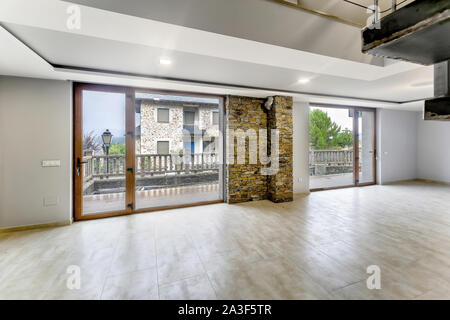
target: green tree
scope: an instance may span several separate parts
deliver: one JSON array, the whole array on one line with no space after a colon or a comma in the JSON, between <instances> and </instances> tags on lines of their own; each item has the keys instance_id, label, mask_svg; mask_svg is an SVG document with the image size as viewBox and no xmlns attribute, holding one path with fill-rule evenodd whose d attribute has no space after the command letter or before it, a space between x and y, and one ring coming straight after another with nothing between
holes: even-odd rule
<instances>
[{"instance_id":1,"label":"green tree","mask_svg":"<svg viewBox=\"0 0 450 320\"><path fill-rule=\"evenodd\" d=\"M352 130L347 129L345 129L341 132L340 132L336 140L337 145L342 148L353 146L353 140L354 142Z\"/></svg>"},{"instance_id":2,"label":"green tree","mask_svg":"<svg viewBox=\"0 0 450 320\"><path fill-rule=\"evenodd\" d=\"M341 131L341 127L334 123L328 115L327 113L319 109L315 109L310 112L310 146L314 148L319 150L324 149L329 149L337 145L337 139Z\"/></svg>"},{"instance_id":3,"label":"green tree","mask_svg":"<svg viewBox=\"0 0 450 320\"><path fill-rule=\"evenodd\" d=\"M125 155L126 153L125 144L112 144L110 148L109 153L111 155Z\"/></svg>"}]
</instances>

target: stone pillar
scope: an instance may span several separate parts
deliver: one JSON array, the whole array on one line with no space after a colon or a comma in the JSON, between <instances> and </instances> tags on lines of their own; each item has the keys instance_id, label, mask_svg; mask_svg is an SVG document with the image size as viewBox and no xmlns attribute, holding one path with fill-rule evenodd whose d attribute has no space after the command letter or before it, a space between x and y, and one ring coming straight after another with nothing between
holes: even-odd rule
<instances>
[{"instance_id":1,"label":"stone pillar","mask_svg":"<svg viewBox=\"0 0 450 320\"><path fill-rule=\"evenodd\" d=\"M275 202L293 201L293 137L292 114L292 97L275 97L272 109L268 112L264 107L265 100L248 97L228 96L226 110L226 173L226 199L228 203L236 203L257 200L269 199ZM266 164L265 154L261 156L259 142L265 146L268 139L267 153L271 153L272 137L272 129L278 130L278 147L274 154L269 155L273 163ZM238 139L232 132L239 131L246 136ZM263 156L264 162L260 163ZM238 148L245 152L239 152Z\"/></svg>"},{"instance_id":2,"label":"stone pillar","mask_svg":"<svg viewBox=\"0 0 450 320\"><path fill-rule=\"evenodd\" d=\"M267 129L267 115L263 109L264 100L250 97L228 96L226 108L226 199L228 203L235 203L253 201L267 199L267 176L261 175L261 165L258 158L257 163L250 163L250 136L258 135L259 129ZM245 139L240 142L231 135L232 131L238 130L245 134ZM244 154L238 152L239 147L244 147Z\"/></svg>"},{"instance_id":3,"label":"stone pillar","mask_svg":"<svg viewBox=\"0 0 450 320\"><path fill-rule=\"evenodd\" d=\"M268 177L268 198L275 203L293 201L293 135L292 112L293 101L291 97L276 96L271 109L268 113L268 131L270 146L274 143L271 132L274 129L279 131L278 155L272 155L272 160L278 160L278 169L270 175Z\"/></svg>"}]
</instances>

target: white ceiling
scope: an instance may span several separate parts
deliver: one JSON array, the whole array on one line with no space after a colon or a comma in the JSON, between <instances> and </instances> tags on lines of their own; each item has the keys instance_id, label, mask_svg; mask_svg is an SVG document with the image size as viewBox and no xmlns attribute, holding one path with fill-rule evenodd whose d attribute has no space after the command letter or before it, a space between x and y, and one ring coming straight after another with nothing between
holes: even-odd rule
<instances>
[{"instance_id":1,"label":"white ceiling","mask_svg":"<svg viewBox=\"0 0 450 320\"><path fill-rule=\"evenodd\" d=\"M68 2L47 0L33 0L43 13L38 18L22 11L23 0L3 0L0 4L0 21L6 29L0 28L1 51L0 62L0 74L131 85L182 90L267 96L272 93L290 91L296 99L332 103L346 103L419 110L424 103L402 104L364 101L370 99L387 101L406 101L426 98L433 95L433 68L400 62L380 66L329 57L312 53L212 33L82 6L82 30L68 30L65 23ZM47 63L128 73L112 75L104 72L88 72L55 69ZM151 76L195 80L203 83L191 83L153 79ZM158 61L162 57L170 58L173 62L171 66L161 66ZM311 79L310 83L303 85L297 82L301 78ZM330 95L355 98L329 98ZM226 84L243 86L241 88L231 87ZM6 2L10 2L8 6L1 7Z\"/></svg>"},{"instance_id":2,"label":"white ceiling","mask_svg":"<svg viewBox=\"0 0 450 320\"><path fill-rule=\"evenodd\" d=\"M337 58L378 65L383 65L383 59L362 54L359 41L360 33L359 28L307 13L281 4L272 0L129 0L71 0L76 3L113 12L171 24L227 36L270 44L281 47L310 52ZM338 39L335 34L339 34Z\"/></svg>"}]
</instances>

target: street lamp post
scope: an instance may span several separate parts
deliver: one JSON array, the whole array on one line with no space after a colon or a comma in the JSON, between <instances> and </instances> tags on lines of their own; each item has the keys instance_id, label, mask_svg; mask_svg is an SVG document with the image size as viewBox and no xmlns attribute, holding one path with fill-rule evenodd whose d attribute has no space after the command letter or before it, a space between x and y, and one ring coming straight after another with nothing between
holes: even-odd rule
<instances>
[{"instance_id":1,"label":"street lamp post","mask_svg":"<svg viewBox=\"0 0 450 320\"><path fill-rule=\"evenodd\" d=\"M111 133L108 129L102 134L103 146L106 156L106 170L107 176L108 178L109 170L109 151L111 144L113 135Z\"/></svg>"},{"instance_id":2,"label":"street lamp post","mask_svg":"<svg viewBox=\"0 0 450 320\"><path fill-rule=\"evenodd\" d=\"M332 144L333 136L331 135L329 136L330 144L330 150L332 150L333 145Z\"/></svg>"}]
</instances>

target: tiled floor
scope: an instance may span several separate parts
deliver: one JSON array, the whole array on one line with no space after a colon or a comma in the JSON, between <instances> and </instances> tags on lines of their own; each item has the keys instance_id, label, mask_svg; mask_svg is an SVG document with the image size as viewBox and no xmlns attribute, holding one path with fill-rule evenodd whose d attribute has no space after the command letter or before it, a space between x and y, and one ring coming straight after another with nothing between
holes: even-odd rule
<instances>
[{"instance_id":1,"label":"tiled floor","mask_svg":"<svg viewBox=\"0 0 450 320\"><path fill-rule=\"evenodd\" d=\"M235 205L221 204L77 223L68 227L4 234L0 234L0 298L5 299L214 299L363 299L379 298L412 299L450 298L450 186L412 182L403 184L328 191L297 197L293 203L276 204L266 201ZM365 270L370 264L381 267L381 290L369 290L366 285L368 275ZM67 290L67 267L74 264L81 268L81 290Z\"/></svg>"}]
</instances>

